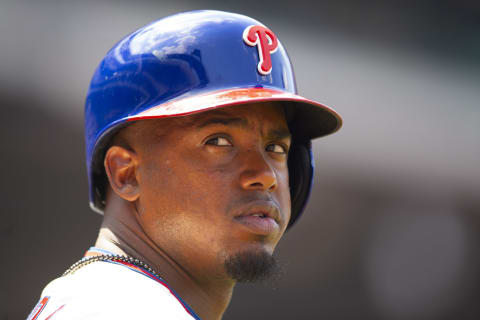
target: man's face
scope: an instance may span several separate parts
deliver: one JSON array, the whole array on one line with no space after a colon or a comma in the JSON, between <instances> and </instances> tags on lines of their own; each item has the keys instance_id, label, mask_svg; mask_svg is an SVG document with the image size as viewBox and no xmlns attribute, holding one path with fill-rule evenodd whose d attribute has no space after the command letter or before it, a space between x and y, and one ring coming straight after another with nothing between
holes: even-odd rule
<instances>
[{"instance_id":1,"label":"man's face","mask_svg":"<svg viewBox=\"0 0 480 320\"><path fill-rule=\"evenodd\" d=\"M126 130L126 135L138 159L137 177L140 193L136 203L139 221L147 235L159 249L165 252L180 265L196 271L198 277L214 275L220 279L229 278L228 264L243 255L270 257L287 226L290 216L290 197L288 177L287 157L291 139L282 109L273 104L235 106L184 117L139 121Z\"/></svg>"}]
</instances>

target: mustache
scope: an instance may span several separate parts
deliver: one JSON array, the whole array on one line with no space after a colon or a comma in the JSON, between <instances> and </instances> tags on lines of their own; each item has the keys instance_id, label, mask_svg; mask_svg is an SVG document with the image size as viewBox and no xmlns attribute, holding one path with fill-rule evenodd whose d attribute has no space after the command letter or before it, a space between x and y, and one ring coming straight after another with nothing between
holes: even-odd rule
<instances>
[{"instance_id":1,"label":"mustache","mask_svg":"<svg viewBox=\"0 0 480 320\"><path fill-rule=\"evenodd\" d=\"M234 200L230 203L228 204L226 208L227 214L230 214L238 210L238 207L246 206L250 203L258 201L272 202L274 205L281 209L282 209L277 201L275 201L271 195L267 194L250 194Z\"/></svg>"}]
</instances>

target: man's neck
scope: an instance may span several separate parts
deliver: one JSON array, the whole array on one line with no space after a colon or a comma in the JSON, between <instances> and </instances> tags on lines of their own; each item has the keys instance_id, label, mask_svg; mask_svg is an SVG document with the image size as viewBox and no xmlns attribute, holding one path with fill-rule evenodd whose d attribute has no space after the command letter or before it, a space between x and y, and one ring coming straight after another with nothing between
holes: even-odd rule
<instances>
[{"instance_id":1,"label":"man's neck","mask_svg":"<svg viewBox=\"0 0 480 320\"><path fill-rule=\"evenodd\" d=\"M114 201L105 209L105 216L95 246L117 254L132 256L146 263L158 273L202 319L221 319L224 312L228 306L232 295L235 282L215 279L209 281L202 277L201 282L195 275L194 270L189 270L187 266L181 266L163 248L159 248L146 234L136 218L134 208L128 208L123 204L119 204Z\"/></svg>"}]
</instances>

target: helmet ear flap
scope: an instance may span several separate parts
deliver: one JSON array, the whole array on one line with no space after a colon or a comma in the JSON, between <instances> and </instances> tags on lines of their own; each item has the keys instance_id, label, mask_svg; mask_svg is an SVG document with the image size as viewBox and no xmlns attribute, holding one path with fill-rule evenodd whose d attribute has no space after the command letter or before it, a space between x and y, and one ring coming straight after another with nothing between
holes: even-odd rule
<instances>
[{"instance_id":1,"label":"helmet ear flap","mask_svg":"<svg viewBox=\"0 0 480 320\"><path fill-rule=\"evenodd\" d=\"M290 228L300 216L308 200L313 182L313 178L314 166L312 160L311 141L306 141L302 142L294 141L290 150L288 159L289 179L291 199L291 217L287 228Z\"/></svg>"}]
</instances>

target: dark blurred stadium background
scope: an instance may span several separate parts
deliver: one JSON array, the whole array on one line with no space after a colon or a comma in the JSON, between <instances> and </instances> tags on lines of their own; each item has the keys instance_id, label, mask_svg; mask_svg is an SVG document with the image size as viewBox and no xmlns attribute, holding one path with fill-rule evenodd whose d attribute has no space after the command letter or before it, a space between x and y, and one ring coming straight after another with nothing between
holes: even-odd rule
<instances>
[{"instance_id":1,"label":"dark blurred stadium background","mask_svg":"<svg viewBox=\"0 0 480 320\"><path fill-rule=\"evenodd\" d=\"M0 319L24 319L35 304L44 286L80 257L94 241L101 218L88 208L83 139L83 104L90 77L105 52L124 35L151 21L175 12L206 8L244 13L262 21L274 30L288 50L294 63L300 94L335 107L344 116L345 126L338 134L315 142L317 174L310 205L302 220L285 237L278 249L278 255L285 265L286 275L277 282L264 286L239 285L224 319L480 319L480 276L480 2L467 0L373 1L338 0L316 1L175 1L42 1L0 0L0 99L2 114L0 130L1 151L0 292Z\"/></svg>"}]
</instances>

